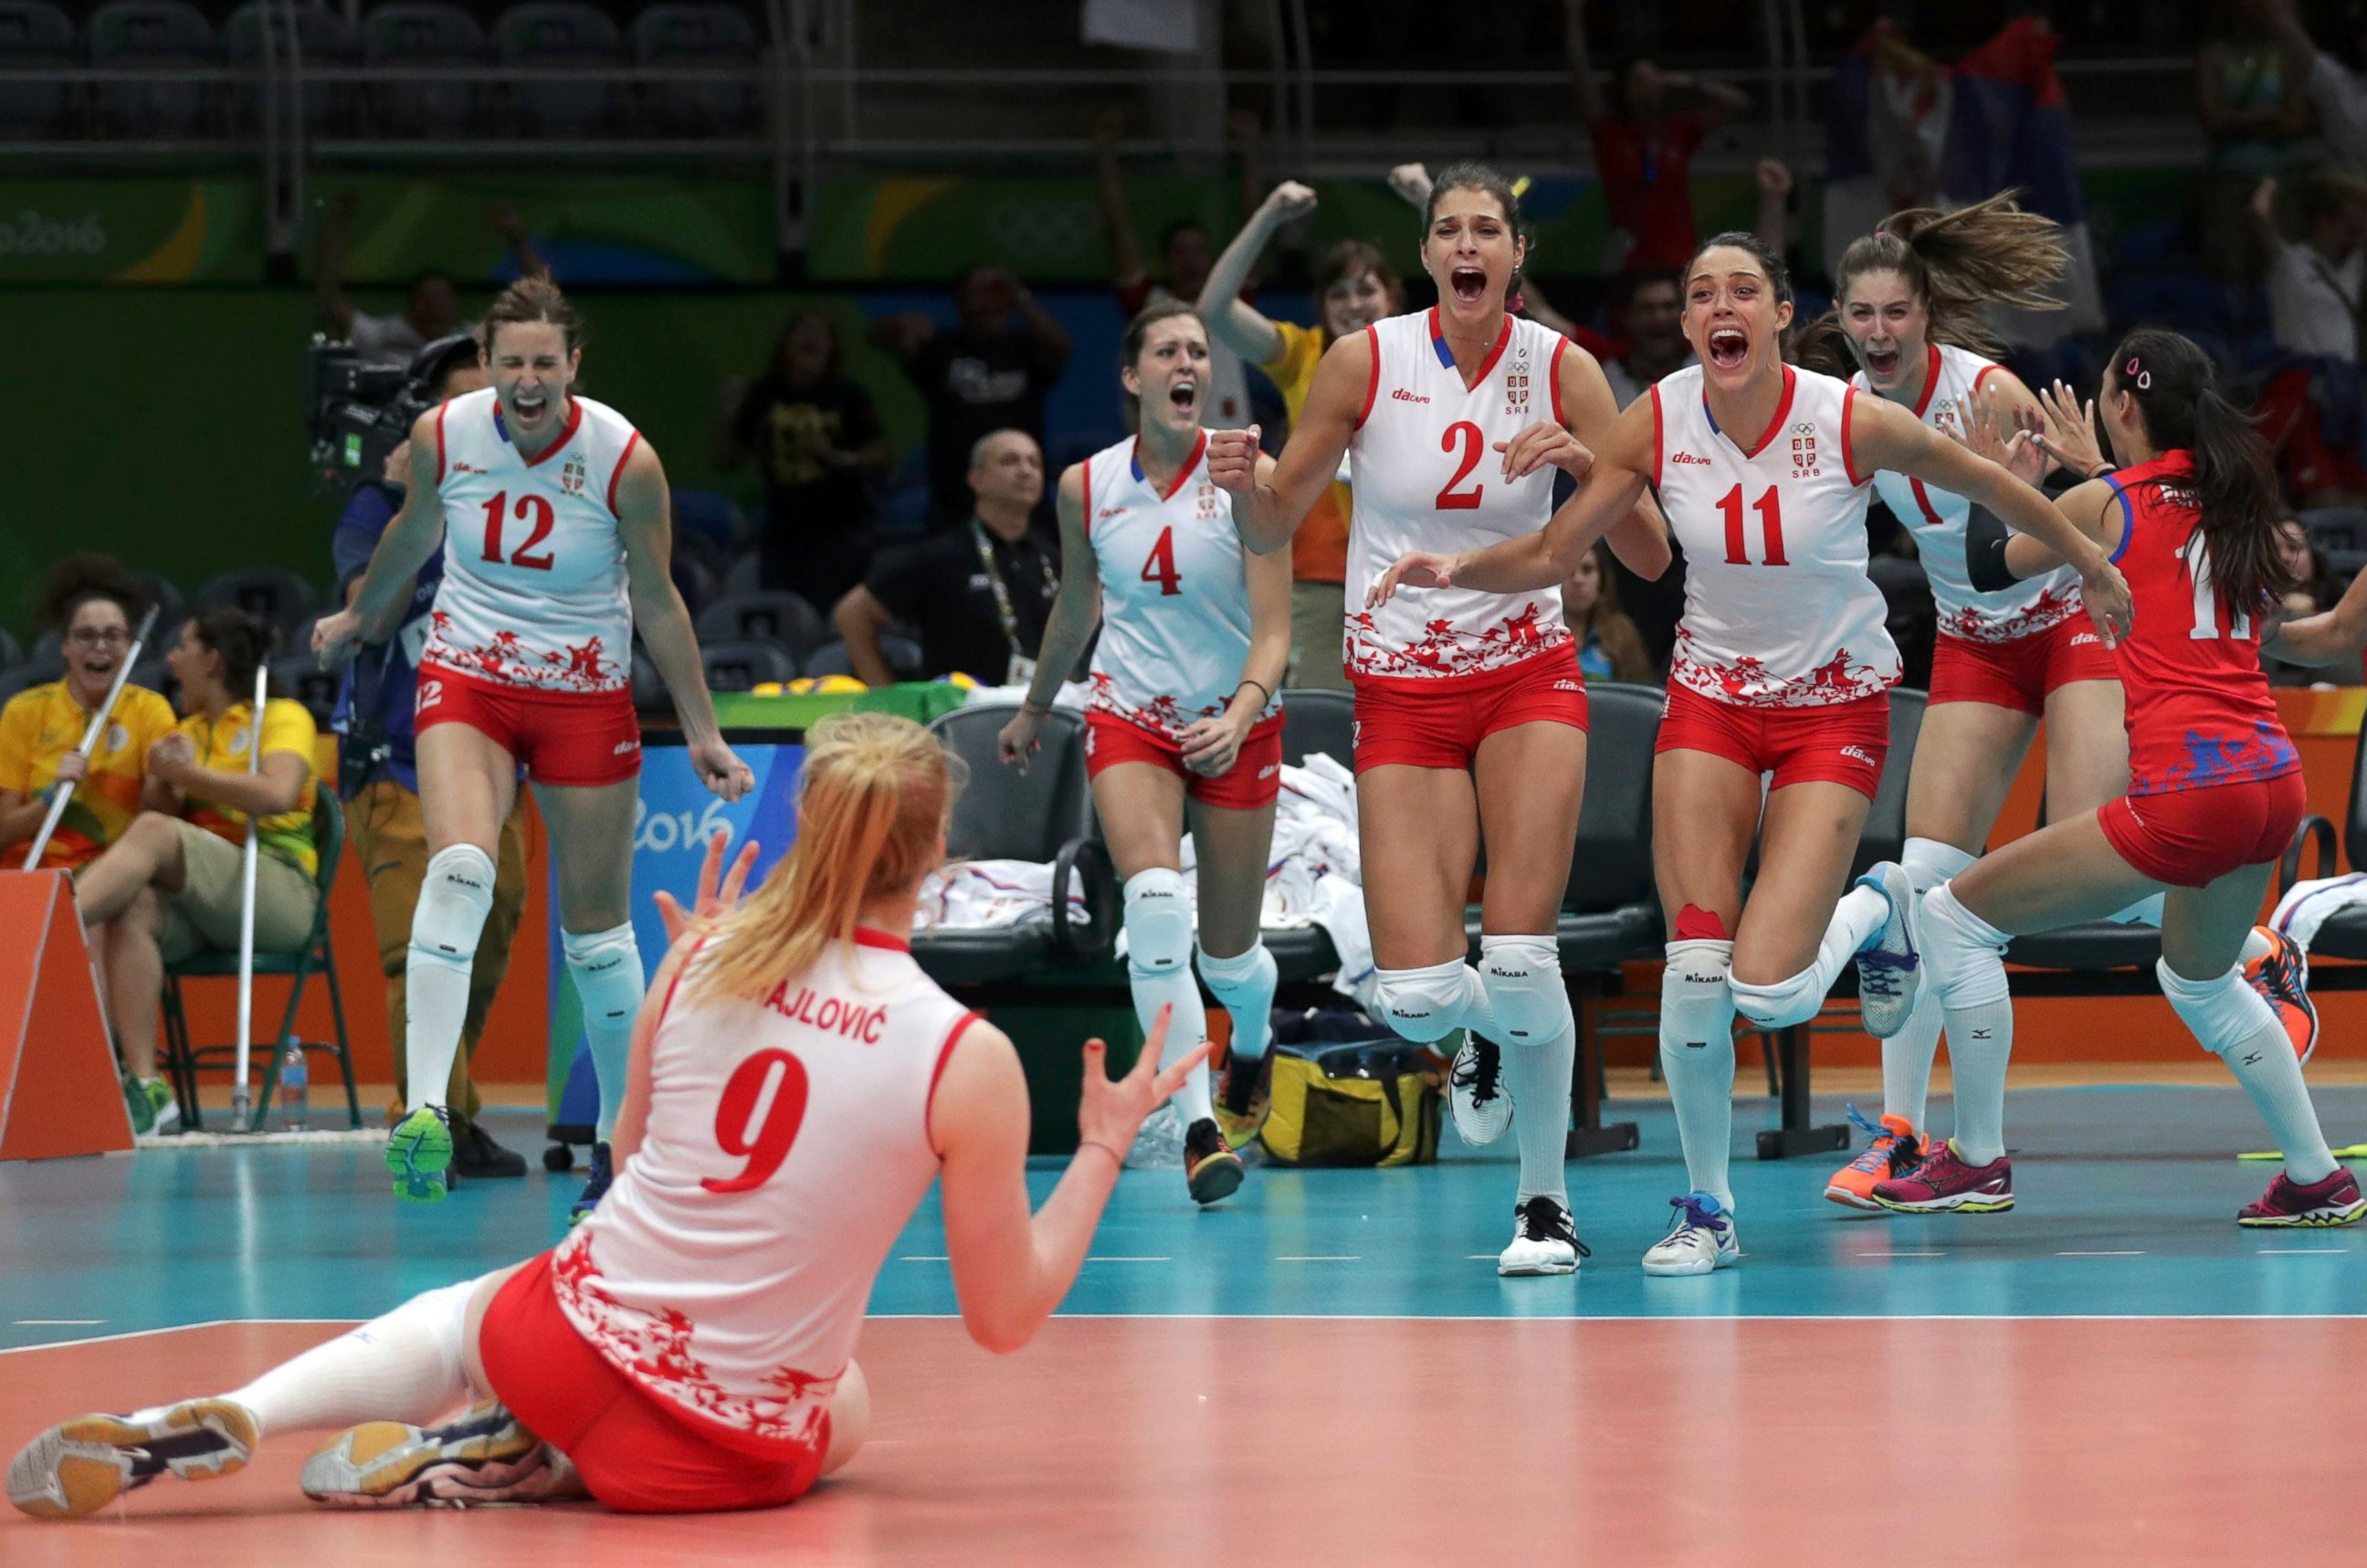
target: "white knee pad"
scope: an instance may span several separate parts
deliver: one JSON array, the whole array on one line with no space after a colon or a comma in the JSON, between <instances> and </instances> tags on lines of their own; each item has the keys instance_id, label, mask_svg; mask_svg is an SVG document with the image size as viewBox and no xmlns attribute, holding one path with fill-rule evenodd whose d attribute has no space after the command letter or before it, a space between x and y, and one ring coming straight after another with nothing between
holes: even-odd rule
<instances>
[{"instance_id":1,"label":"white knee pad","mask_svg":"<svg viewBox=\"0 0 2367 1568\"><path fill-rule=\"evenodd\" d=\"M1124 889L1124 927L1127 942L1129 969L1137 978L1146 979L1171 974L1186 968L1194 948L1193 914L1181 873L1173 869L1161 868L1141 871L1126 882Z\"/></svg>"},{"instance_id":2,"label":"white knee pad","mask_svg":"<svg viewBox=\"0 0 2367 1568\"><path fill-rule=\"evenodd\" d=\"M1730 941L1696 939L1670 942L1665 947L1666 965L1663 980L1663 1004L1709 997L1729 984L1734 944Z\"/></svg>"},{"instance_id":3,"label":"white knee pad","mask_svg":"<svg viewBox=\"0 0 2367 1568\"><path fill-rule=\"evenodd\" d=\"M1664 1057L1673 1050L1682 1060L1684 1051L1697 1047L1706 1053L1713 1045L1730 1053L1733 1003L1729 983L1733 942L1726 940L1687 939L1667 944L1661 998L1661 1048Z\"/></svg>"},{"instance_id":4,"label":"white knee pad","mask_svg":"<svg viewBox=\"0 0 2367 1568\"><path fill-rule=\"evenodd\" d=\"M1729 975L1727 983L1738 1012L1755 1027L1764 1029L1785 1029L1814 1017L1822 1007L1830 984L1813 966L1781 982L1766 984L1745 983Z\"/></svg>"},{"instance_id":5,"label":"white knee pad","mask_svg":"<svg viewBox=\"0 0 2367 1568\"><path fill-rule=\"evenodd\" d=\"M1963 906L1947 883L1927 892L1920 905L1920 932L1927 981L1944 1007L1967 1008L2007 1000L2010 994L2002 957L2010 937Z\"/></svg>"},{"instance_id":6,"label":"white knee pad","mask_svg":"<svg viewBox=\"0 0 2367 1568\"><path fill-rule=\"evenodd\" d=\"M1541 1043L1557 1039L1574 1025L1574 1018L1563 980L1557 942L1548 936L1509 935L1481 937L1479 976L1503 1043Z\"/></svg>"},{"instance_id":7,"label":"white knee pad","mask_svg":"<svg viewBox=\"0 0 2367 1568\"><path fill-rule=\"evenodd\" d=\"M1403 970L1376 969L1376 1003L1387 1026L1401 1038L1421 1044L1435 1040L1468 1023L1475 1001L1485 1000L1477 975L1460 960L1424 968Z\"/></svg>"},{"instance_id":8,"label":"white knee pad","mask_svg":"<svg viewBox=\"0 0 2367 1568\"><path fill-rule=\"evenodd\" d=\"M2263 1030L2278 1028L2276 1015L2244 979L2239 966L2214 979L2192 981L2177 974L2164 960L2157 961L2157 975L2164 995L2205 1051L2217 1054L2257 1039Z\"/></svg>"},{"instance_id":9,"label":"white knee pad","mask_svg":"<svg viewBox=\"0 0 2367 1568\"><path fill-rule=\"evenodd\" d=\"M1976 862L1977 857L1942 841L1909 835L1906 840L1899 862L1908 872L1911 882L1918 892L1925 892L1964 871Z\"/></svg>"},{"instance_id":10,"label":"white knee pad","mask_svg":"<svg viewBox=\"0 0 2367 1568\"><path fill-rule=\"evenodd\" d=\"M567 964L583 1006L587 1027L629 1027L642 1003L645 983L641 959L632 927L629 924L589 934L562 932L561 940Z\"/></svg>"},{"instance_id":11,"label":"white knee pad","mask_svg":"<svg viewBox=\"0 0 2367 1568\"><path fill-rule=\"evenodd\" d=\"M472 844L457 844L438 851L427 861L413 919L410 944L412 954L428 962L469 970L494 898L495 868L489 855Z\"/></svg>"}]
</instances>

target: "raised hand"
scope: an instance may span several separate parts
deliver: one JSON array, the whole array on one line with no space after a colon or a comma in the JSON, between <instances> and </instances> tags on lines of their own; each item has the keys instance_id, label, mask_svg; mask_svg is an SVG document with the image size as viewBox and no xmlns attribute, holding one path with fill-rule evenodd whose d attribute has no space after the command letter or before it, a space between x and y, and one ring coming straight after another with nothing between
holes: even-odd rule
<instances>
[{"instance_id":1,"label":"raised hand","mask_svg":"<svg viewBox=\"0 0 2367 1568\"><path fill-rule=\"evenodd\" d=\"M2048 467L2045 455L2037 443L2038 415L2017 405L2003 388L1995 388L1966 402L1959 426L1949 430L1952 437L1972 452L2004 468L2024 483L2035 486Z\"/></svg>"},{"instance_id":2,"label":"raised hand","mask_svg":"<svg viewBox=\"0 0 2367 1568\"><path fill-rule=\"evenodd\" d=\"M2060 379L2038 394L2043 425L2038 439L2043 449L2056 464L2084 479L2095 477L2106 463L2095 420L2095 407L2092 400L2083 408L2076 393Z\"/></svg>"},{"instance_id":3,"label":"raised hand","mask_svg":"<svg viewBox=\"0 0 2367 1568\"><path fill-rule=\"evenodd\" d=\"M1274 187L1263 203L1261 210L1277 223L1288 223L1311 213L1318 205L1317 192L1311 187L1296 181L1285 181Z\"/></svg>"},{"instance_id":4,"label":"raised hand","mask_svg":"<svg viewBox=\"0 0 2367 1568\"><path fill-rule=\"evenodd\" d=\"M1208 433L1206 457L1210 479L1220 490L1236 494L1247 494L1254 488L1261 427L1254 425L1244 430L1213 430Z\"/></svg>"},{"instance_id":5,"label":"raised hand","mask_svg":"<svg viewBox=\"0 0 2367 1568\"><path fill-rule=\"evenodd\" d=\"M1122 1161L1147 1115L1181 1087L1193 1068L1206 1061L1213 1047L1206 1040L1163 1071L1159 1067L1171 1021L1172 1006L1162 1005L1129 1072L1115 1081L1107 1075L1104 1041L1090 1039L1083 1046L1083 1080L1079 1110L1080 1144L1100 1143Z\"/></svg>"},{"instance_id":6,"label":"raised hand","mask_svg":"<svg viewBox=\"0 0 2367 1568\"><path fill-rule=\"evenodd\" d=\"M744 843L728 875L722 873L722 864L730 835L729 828L719 828L708 843L698 877L693 910L686 915L670 892L661 889L654 895L669 944L678 939L695 920L709 920L730 912L738 903L759 851L759 845L752 839Z\"/></svg>"}]
</instances>

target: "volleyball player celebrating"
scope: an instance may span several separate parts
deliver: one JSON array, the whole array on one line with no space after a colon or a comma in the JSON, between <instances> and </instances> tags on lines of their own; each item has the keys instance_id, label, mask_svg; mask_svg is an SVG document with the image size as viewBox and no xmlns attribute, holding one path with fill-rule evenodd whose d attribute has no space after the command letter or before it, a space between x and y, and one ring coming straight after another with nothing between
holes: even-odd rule
<instances>
[{"instance_id":1,"label":"volleyball player celebrating","mask_svg":"<svg viewBox=\"0 0 2367 1568\"><path fill-rule=\"evenodd\" d=\"M1028 1343L1073 1281L1140 1120L1205 1054L1158 1069L1164 1018L1125 1078L1107 1077L1101 1040L1085 1044L1079 1151L1039 1212L1028 1212L1028 1091L1011 1041L927 980L906 944L922 877L940 864L957 776L934 737L903 719L859 713L825 719L811 731L798 784L797 842L758 891L734 911L701 896L702 915L662 963L634 1028L627 1103L614 1140L619 1172L608 1199L553 1252L483 1278L431 1291L222 1395L54 1426L20 1450L6 1472L10 1501L38 1517L80 1517L163 1473L202 1481L243 1469L262 1438L357 1423L305 1465L301 1485L315 1499L358 1507L583 1496L633 1512L685 1512L780 1506L853 1458L869 1426L868 1387L853 1357L874 1275L934 1178L941 1178L946 1240L965 1325L980 1346L1006 1354ZM714 890L723 851L719 835L702 871L702 894ZM485 1401L443 1426L426 1426L471 1397Z\"/></svg>"},{"instance_id":2,"label":"volleyball player celebrating","mask_svg":"<svg viewBox=\"0 0 2367 1568\"><path fill-rule=\"evenodd\" d=\"M1782 343L1794 311L1783 263L1750 234L1714 237L1686 271L1685 332L1699 359L1627 407L1594 448L1588 480L1543 532L1464 556L1411 553L1381 577L1376 599L1408 587L1504 593L1557 578L1655 483L1687 560L1686 604L1657 751L1654 793L1656 872L1670 934L1660 1015L1660 1060L1677 1115L1690 1183L1667 1236L1644 1256L1651 1275L1703 1275L1739 1258L1728 1173L1735 1013L1763 1029L1784 1028L1814 1017L1842 965L1858 957L1868 1021L1903 1022L1915 960L1911 883L1901 867L1886 863L1843 889L1888 743L1887 690L1900 672L1879 592L1867 577L1864 517L1872 472L1886 468L1979 501L2059 549L2078 566L2088 610L2105 630L2126 619L2127 592L2105 555L2032 488L1888 403L1782 362ZM1755 837L1760 861L1747 908L1741 877Z\"/></svg>"},{"instance_id":3,"label":"volleyball player celebrating","mask_svg":"<svg viewBox=\"0 0 2367 1568\"><path fill-rule=\"evenodd\" d=\"M1197 864L1198 972L1233 1017L1232 1043L1220 1107L1212 1105L1206 1067L1193 1069L1178 1094L1187 1183L1195 1201L1213 1204L1238 1188L1244 1171L1235 1153L1259 1128L1276 970L1260 937L1260 918L1281 767L1281 710L1274 693L1289 658L1291 576L1287 555L1247 556L1232 520L1232 499L1208 478L1201 412L1210 378L1207 331L1193 306L1166 301L1138 313L1123 337L1120 374L1134 437L1066 470L1059 483L1063 572L1029 692L1000 739L1002 760L1024 766L1052 699L1099 622L1085 748L1094 803L1124 889L1130 988L1143 1026L1172 1007L1168 1056L1179 1060L1206 1039L1204 1006L1193 974L1194 917L1181 876L1180 841L1188 811Z\"/></svg>"},{"instance_id":4,"label":"volleyball player celebrating","mask_svg":"<svg viewBox=\"0 0 2367 1568\"><path fill-rule=\"evenodd\" d=\"M2188 339L2160 329L2139 329L2114 350L2098 403L2119 470L2066 493L2060 503L2087 549L2108 548L2125 570L2139 614L2117 657L2125 699L2131 779L2125 795L1995 850L1927 895L1920 923L1929 981L1943 1011L1955 1075L1955 1134L1912 1172L1874 1187L1874 1201L1897 1211L1996 1211L2014 1204L2003 1132L2004 1085L2014 1022L2002 954L2010 938L2107 915L2151 893L2165 892L2157 975L2167 999L2205 1050L2223 1058L2280 1142L2285 1168L2238 1221L2256 1226L2348 1224L2367 1210L2355 1180L2330 1155L2282 1019L2246 981L2239 961L2271 874L2305 811L2300 759L2280 721L2259 663L2259 628L2290 584L2276 539L2282 510L2267 452L2243 415L2219 393L2210 359ZM1972 582L1997 585L2050 570L2061 557L2051 540L2006 538L1978 512L1968 528Z\"/></svg>"},{"instance_id":5,"label":"volleyball player celebrating","mask_svg":"<svg viewBox=\"0 0 2367 1568\"><path fill-rule=\"evenodd\" d=\"M656 453L618 413L570 392L581 360L581 319L551 283L533 277L512 285L485 314L481 355L493 384L424 414L412 431L412 481L350 607L319 622L312 643L323 665L334 664L408 596L410 580L443 539L447 566L420 665L416 754L430 860L413 919L408 963L407 1078L418 1101L390 1140L386 1160L399 1196L440 1200L452 1149L446 1091L467 1007L471 960L493 899L494 849L524 767L551 835L563 949L582 1005L602 1102L590 1180L574 1210L579 1220L605 1192L613 1168L607 1146L624 1094L624 1064L644 976L628 911L641 744L629 689L631 640L637 628L676 704L692 765L713 793L736 801L753 780L718 731L691 623L670 576L671 516L666 480Z\"/></svg>"},{"instance_id":6,"label":"volleyball player celebrating","mask_svg":"<svg viewBox=\"0 0 2367 1568\"><path fill-rule=\"evenodd\" d=\"M1365 895L1375 949L1379 1004L1396 1033L1420 1042L1466 1029L1451 1087L1457 1129L1474 1143L1500 1137L1517 1105L1521 1169L1513 1238L1498 1261L1502 1275L1569 1274L1580 1258L1563 1171L1576 1033L1553 932L1567 886L1586 761L1585 694L1553 576L1505 592L1464 590L1366 608L1367 589L1395 558L1416 546L1535 536L1550 513L1551 468L1583 471L1581 437L1599 438L1615 416L1609 388L1593 358L1548 329L1505 314L1526 248L1517 199L1501 174L1468 163L1441 173L1425 209L1421 258L1439 290L1434 310L1387 319L1329 348L1277 468L1260 478L1253 430L1211 434L1209 472L1237 495L1233 517L1252 551L1279 550L1315 505L1349 450L1355 465L1345 656L1356 699L1356 770ZM1622 509L1612 541L1630 567L1655 577L1670 559L1659 511L1638 493ZM1465 899L1482 835L1489 850L1478 971L1466 962Z\"/></svg>"}]
</instances>

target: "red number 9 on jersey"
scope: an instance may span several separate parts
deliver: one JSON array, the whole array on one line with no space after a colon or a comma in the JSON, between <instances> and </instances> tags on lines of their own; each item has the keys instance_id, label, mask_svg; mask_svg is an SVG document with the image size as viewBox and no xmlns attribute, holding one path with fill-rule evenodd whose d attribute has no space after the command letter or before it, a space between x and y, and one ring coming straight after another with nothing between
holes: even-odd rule
<instances>
[{"instance_id":1,"label":"red number 9 on jersey","mask_svg":"<svg viewBox=\"0 0 2367 1568\"><path fill-rule=\"evenodd\" d=\"M742 1170L730 1178L702 1177L701 1187L718 1194L740 1193L760 1186L779 1168L799 1132L809 1099L809 1076L801 1062L788 1051L775 1049L754 1052L729 1078L719 1102L714 1130L718 1144L726 1154L747 1161ZM760 1124L751 1125L768 1084L776 1084ZM773 1070L776 1065L782 1070L776 1080Z\"/></svg>"}]
</instances>

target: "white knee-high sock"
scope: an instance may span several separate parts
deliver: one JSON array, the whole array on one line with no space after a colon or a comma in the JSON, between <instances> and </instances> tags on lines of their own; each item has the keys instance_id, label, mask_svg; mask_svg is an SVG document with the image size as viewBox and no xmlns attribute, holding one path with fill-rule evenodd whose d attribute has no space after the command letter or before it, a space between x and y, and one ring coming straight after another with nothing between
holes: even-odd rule
<instances>
[{"instance_id":1,"label":"white knee-high sock","mask_svg":"<svg viewBox=\"0 0 2367 1568\"><path fill-rule=\"evenodd\" d=\"M1567 1140L1576 1051L1576 1028L1555 939L1548 936L1482 936L1480 974L1501 1039L1505 1085L1515 1108L1514 1127L1521 1167L1516 1204L1543 1194L1567 1205Z\"/></svg>"},{"instance_id":2,"label":"white knee-high sock","mask_svg":"<svg viewBox=\"0 0 2367 1568\"><path fill-rule=\"evenodd\" d=\"M372 1419L426 1425L470 1397L463 1358L467 1306L479 1282L472 1280L423 1293L382 1316L277 1366L226 1397L255 1414L260 1436L344 1426Z\"/></svg>"},{"instance_id":3,"label":"white knee-high sock","mask_svg":"<svg viewBox=\"0 0 2367 1568\"><path fill-rule=\"evenodd\" d=\"M1229 1054L1247 1060L1261 1059L1270 1047L1272 1037L1272 1008L1278 978L1274 959L1261 940L1255 940L1248 949L1231 958L1216 959L1203 948L1198 950L1197 962L1201 979L1230 1016L1233 1027Z\"/></svg>"},{"instance_id":4,"label":"white knee-high sock","mask_svg":"<svg viewBox=\"0 0 2367 1568\"><path fill-rule=\"evenodd\" d=\"M2212 980L2191 981L2177 974L2162 960L2156 970L2165 995L2204 1049L2221 1057L2257 1108L2282 1152L2286 1172L2295 1181L2306 1186L2324 1179L2336 1169L2291 1042L2271 1008L2244 980L2239 967Z\"/></svg>"},{"instance_id":5,"label":"white knee-high sock","mask_svg":"<svg viewBox=\"0 0 2367 1568\"><path fill-rule=\"evenodd\" d=\"M601 1102L595 1135L604 1142L611 1137L626 1090L632 1031L645 992L645 975L632 926L627 924L596 933L561 932L562 949L580 1000Z\"/></svg>"},{"instance_id":6,"label":"white knee-high sock","mask_svg":"<svg viewBox=\"0 0 2367 1568\"><path fill-rule=\"evenodd\" d=\"M1942 1015L1934 986L1925 984L1908 1022L1899 1033L1881 1042L1886 1115L1903 1118L1919 1131L1924 1129L1928 1111L1929 1085L1942 1029ZM1900 861L1920 895L1968 868L1977 858L1944 841L1911 836L1906 842Z\"/></svg>"},{"instance_id":7,"label":"white knee-high sock","mask_svg":"<svg viewBox=\"0 0 2367 1568\"><path fill-rule=\"evenodd\" d=\"M1814 1017L1822 1006L1835 979L1888 919L1889 906L1886 898L1873 887L1852 887L1838 903L1810 965L1800 972L1771 985L1728 981L1737 1007L1753 1025L1764 1028L1787 1028Z\"/></svg>"},{"instance_id":8,"label":"white knee-high sock","mask_svg":"<svg viewBox=\"0 0 2367 1568\"><path fill-rule=\"evenodd\" d=\"M1925 895L1921 909L1923 960L1929 970L1928 980L1942 1008L1954 1080L1954 1129L1953 1139L1959 1158L1973 1165L1988 1165L2006 1153L2003 1134L2004 1093L2012 1040L2013 1017L2002 955L2010 937L1965 908L1946 883Z\"/></svg>"},{"instance_id":9,"label":"white knee-high sock","mask_svg":"<svg viewBox=\"0 0 2367 1568\"><path fill-rule=\"evenodd\" d=\"M1733 1040L1734 998L1728 983L1734 946L1731 941L1692 939L1668 943L1659 1019L1659 1055L1675 1111L1691 1188L1715 1196L1729 1212L1733 1208L1729 1172L1735 1054Z\"/></svg>"},{"instance_id":10,"label":"white knee-high sock","mask_svg":"<svg viewBox=\"0 0 2367 1568\"><path fill-rule=\"evenodd\" d=\"M405 1067L413 1106L444 1106L467 1014L474 955L494 896L495 869L490 857L477 846L460 843L437 851L427 863L414 909L406 963Z\"/></svg>"},{"instance_id":11,"label":"white knee-high sock","mask_svg":"<svg viewBox=\"0 0 2367 1568\"><path fill-rule=\"evenodd\" d=\"M1207 1040L1206 1010L1191 965L1193 918L1181 874L1171 869L1151 869L1128 880L1124 888L1124 926L1127 940L1130 991L1141 1026L1148 1034L1162 1004L1172 1007L1161 1065L1177 1061ZM1186 1126L1214 1116L1208 1073L1204 1062L1194 1069L1174 1096L1175 1108Z\"/></svg>"},{"instance_id":12,"label":"white knee-high sock","mask_svg":"<svg viewBox=\"0 0 2367 1568\"><path fill-rule=\"evenodd\" d=\"M2255 926L2248 935L2238 959L2239 966L2248 966L2268 956L2273 945L2263 927Z\"/></svg>"}]
</instances>

